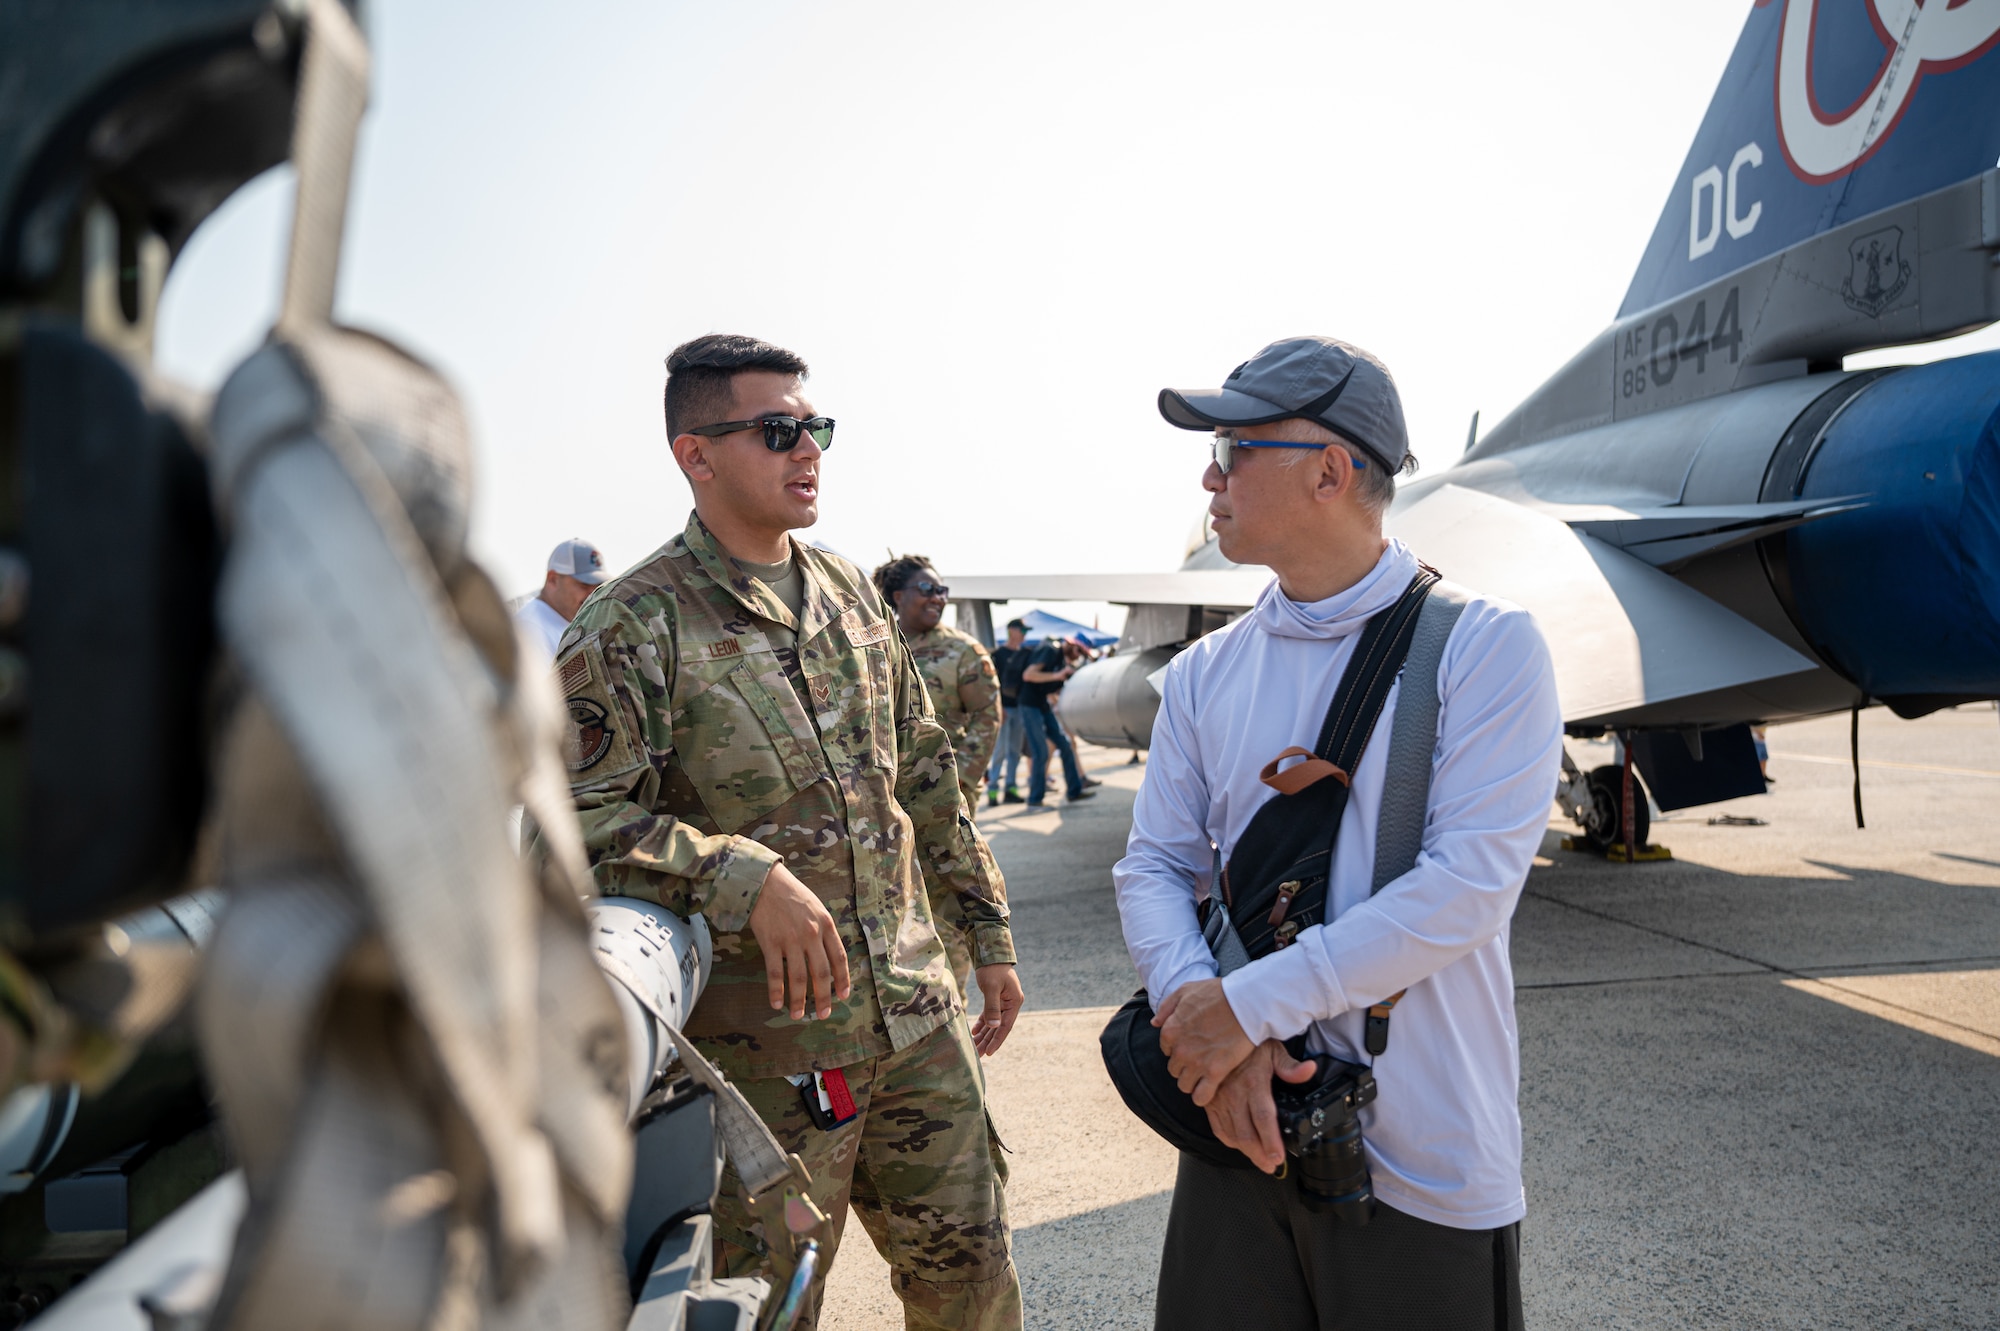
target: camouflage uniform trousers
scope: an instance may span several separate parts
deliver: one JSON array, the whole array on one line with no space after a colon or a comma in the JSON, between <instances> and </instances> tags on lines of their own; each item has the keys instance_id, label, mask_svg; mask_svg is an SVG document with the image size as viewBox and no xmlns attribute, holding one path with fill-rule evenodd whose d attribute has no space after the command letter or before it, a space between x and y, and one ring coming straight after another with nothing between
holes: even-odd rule
<instances>
[{"instance_id":1,"label":"camouflage uniform trousers","mask_svg":"<svg viewBox=\"0 0 2000 1331\"><path fill-rule=\"evenodd\" d=\"M1011 1257L1004 1198L1007 1169L986 1108L983 1077L963 1013L906 1049L842 1068L859 1112L854 1121L829 1133L813 1127L803 1108L797 1087L784 1078L744 1079L736 1083L783 1145L799 1154L812 1177L812 1197L832 1221L820 1271L797 1326L804 1331L817 1327L826 1274L830 1271L851 1208L889 1265L908 1331L1015 1331L1023 1325L1022 1293ZM763 1231L742 1202L741 1184L732 1168L727 1170L716 1203L716 1268L722 1275L756 1275L763 1268Z\"/></svg>"}]
</instances>

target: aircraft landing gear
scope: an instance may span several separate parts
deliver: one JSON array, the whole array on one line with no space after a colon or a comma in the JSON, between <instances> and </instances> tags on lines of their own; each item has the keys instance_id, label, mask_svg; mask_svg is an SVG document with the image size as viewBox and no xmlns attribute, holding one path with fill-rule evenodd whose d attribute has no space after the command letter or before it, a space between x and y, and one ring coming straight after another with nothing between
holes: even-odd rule
<instances>
[{"instance_id":1,"label":"aircraft landing gear","mask_svg":"<svg viewBox=\"0 0 2000 1331\"><path fill-rule=\"evenodd\" d=\"M1663 847L1649 845L1650 811L1646 789L1637 773L1629 771L1629 764L1606 764L1583 774L1565 750L1557 800L1564 812L1582 828L1582 836L1563 838L1564 849L1587 851L1618 862L1627 862L1671 859L1671 854ZM1627 836L1628 817L1631 835Z\"/></svg>"},{"instance_id":2,"label":"aircraft landing gear","mask_svg":"<svg viewBox=\"0 0 2000 1331\"><path fill-rule=\"evenodd\" d=\"M1632 775L1632 798L1628 807L1623 788L1624 768L1608 764L1591 770L1586 779L1591 804L1588 819L1582 821L1585 840L1593 851L1605 855L1615 850L1624 858L1628 840L1625 834L1627 807L1631 809L1632 828L1631 845L1642 850L1646 848L1650 824L1650 813L1644 788L1637 774Z\"/></svg>"}]
</instances>

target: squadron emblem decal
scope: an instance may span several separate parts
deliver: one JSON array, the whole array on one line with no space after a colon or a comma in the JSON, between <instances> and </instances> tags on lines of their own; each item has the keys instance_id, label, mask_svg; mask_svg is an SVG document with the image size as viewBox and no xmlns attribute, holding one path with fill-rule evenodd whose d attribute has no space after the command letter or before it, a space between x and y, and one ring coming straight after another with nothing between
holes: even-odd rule
<instances>
[{"instance_id":1,"label":"squadron emblem decal","mask_svg":"<svg viewBox=\"0 0 2000 1331\"><path fill-rule=\"evenodd\" d=\"M1906 290L1912 275L1912 264L1901 256L1902 228L1890 226L1857 238L1849 247L1850 272L1842 287L1843 300L1852 308L1871 317L1877 317Z\"/></svg>"},{"instance_id":2,"label":"squadron emblem decal","mask_svg":"<svg viewBox=\"0 0 2000 1331\"><path fill-rule=\"evenodd\" d=\"M614 732L608 724L608 715L602 706L589 698L573 697L566 701L573 729L566 748L565 757L568 768L574 772L586 771L601 761L610 750Z\"/></svg>"}]
</instances>

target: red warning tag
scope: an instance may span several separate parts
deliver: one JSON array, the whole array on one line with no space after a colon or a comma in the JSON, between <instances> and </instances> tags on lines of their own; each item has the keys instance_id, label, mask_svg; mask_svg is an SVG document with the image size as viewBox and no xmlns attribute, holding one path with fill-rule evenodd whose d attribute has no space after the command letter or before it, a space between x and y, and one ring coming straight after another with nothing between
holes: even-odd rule
<instances>
[{"instance_id":1,"label":"red warning tag","mask_svg":"<svg viewBox=\"0 0 2000 1331\"><path fill-rule=\"evenodd\" d=\"M824 1131L831 1131L853 1121L859 1114L843 1071L815 1071L788 1078L798 1087L803 1108L814 1125Z\"/></svg>"},{"instance_id":2,"label":"red warning tag","mask_svg":"<svg viewBox=\"0 0 2000 1331\"><path fill-rule=\"evenodd\" d=\"M844 1122L854 1117L857 1111L849 1086L842 1070L835 1069L818 1073L826 1102L836 1122Z\"/></svg>"}]
</instances>

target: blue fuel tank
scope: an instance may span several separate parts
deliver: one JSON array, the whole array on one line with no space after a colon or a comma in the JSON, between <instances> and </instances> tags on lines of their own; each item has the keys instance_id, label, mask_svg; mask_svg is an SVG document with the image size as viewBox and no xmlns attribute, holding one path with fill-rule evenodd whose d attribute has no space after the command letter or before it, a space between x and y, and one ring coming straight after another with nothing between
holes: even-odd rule
<instances>
[{"instance_id":1,"label":"blue fuel tank","mask_svg":"<svg viewBox=\"0 0 2000 1331\"><path fill-rule=\"evenodd\" d=\"M1896 370L1867 386L1826 427L1791 488L1802 497L1868 496L1863 508L1795 529L1784 536L1782 580L1789 583L1789 606L1807 638L1837 669L1902 715L1913 716L1957 703L2000 696L2000 435L2000 351Z\"/></svg>"}]
</instances>

